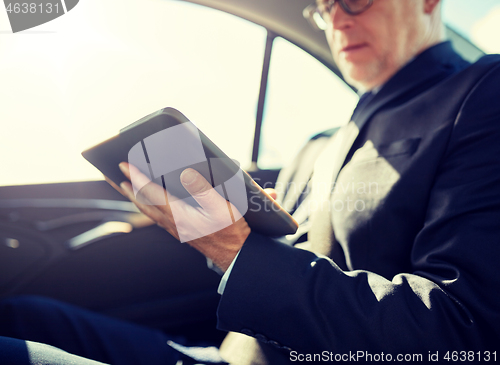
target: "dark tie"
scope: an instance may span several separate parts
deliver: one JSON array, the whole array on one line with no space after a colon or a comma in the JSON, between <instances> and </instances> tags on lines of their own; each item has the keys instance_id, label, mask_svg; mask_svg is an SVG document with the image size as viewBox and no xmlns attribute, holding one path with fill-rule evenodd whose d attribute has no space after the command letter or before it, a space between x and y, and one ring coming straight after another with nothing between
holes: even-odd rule
<instances>
[{"instance_id":1,"label":"dark tie","mask_svg":"<svg viewBox=\"0 0 500 365\"><path fill-rule=\"evenodd\" d=\"M355 123L361 112L373 95L370 91L361 96L351 118L350 122L339 130L331 139L322 153L318 158L314 167L311 202L311 228L307 235L313 252L327 256L332 256L332 250L334 239L334 234L331 221L330 204L330 200L333 187L339 173L349 152L351 147L359 133L359 130Z\"/></svg>"},{"instance_id":2,"label":"dark tie","mask_svg":"<svg viewBox=\"0 0 500 365\"><path fill-rule=\"evenodd\" d=\"M357 122L356 121L358 116L363 109L368 103L372 98L375 95L371 92L367 92L363 94L362 94L355 108L351 117L351 121Z\"/></svg>"}]
</instances>

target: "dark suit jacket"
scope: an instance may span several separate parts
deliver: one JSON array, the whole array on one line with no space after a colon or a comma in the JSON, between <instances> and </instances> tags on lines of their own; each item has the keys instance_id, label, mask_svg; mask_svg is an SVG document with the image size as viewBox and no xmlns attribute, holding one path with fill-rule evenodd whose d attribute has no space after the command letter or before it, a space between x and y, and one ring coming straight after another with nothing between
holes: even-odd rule
<instances>
[{"instance_id":1,"label":"dark suit jacket","mask_svg":"<svg viewBox=\"0 0 500 365\"><path fill-rule=\"evenodd\" d=\"M255 337L266 352L275 357L271 364L287 363L290 351L307 354L329 351L337 355L359 350L374 353L421 353L427 361L428 351L440 351L441 358L448 351L496 351L500 346L500 142L500 56L486 56L473 65L466 64L446 42L427 50L398 72L359 113L356 119L360 131L346 158L331 199L344 202L344 209L332 209L331 218L335 240L326 243L331 260L253 233L248 238L234 266L218 309L219 328Z\"/></svg>"}]
</instances>

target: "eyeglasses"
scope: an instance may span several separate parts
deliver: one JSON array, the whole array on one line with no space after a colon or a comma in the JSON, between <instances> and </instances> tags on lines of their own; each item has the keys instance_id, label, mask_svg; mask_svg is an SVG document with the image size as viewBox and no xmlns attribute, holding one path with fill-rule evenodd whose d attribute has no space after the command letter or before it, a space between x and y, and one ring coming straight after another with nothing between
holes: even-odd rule
<instances>
[{"instance_id":1,"label":"eyeglasses","mask_svg":"<svg viewBox=\"0 0 500 365\"><path fill-rule=\"evenodd\" d=\"M360 14L368 9L373 4L373 0L320 0L317 5L310 5L304 9L303 16L316 28L320 30L326 30L328 25L331 21L331 12L336 2L338 2L342 8L347 14L354 15Z\"/></svg>"}]
</instances>

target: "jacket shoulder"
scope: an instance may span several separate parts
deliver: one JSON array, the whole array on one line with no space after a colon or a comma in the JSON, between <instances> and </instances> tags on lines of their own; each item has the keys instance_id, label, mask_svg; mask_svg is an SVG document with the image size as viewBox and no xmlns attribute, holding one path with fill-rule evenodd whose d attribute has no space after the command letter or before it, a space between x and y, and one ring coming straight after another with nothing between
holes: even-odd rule
<instances>
[{"instance_id":1,"label":"jacket shoulder","mask_svg":"<svg viewBox=\"0 0 500 365\"><path fill-rule=\"evenodd\" d=\"M467 87L468 90L460 106L458 114L454 124L456 132L460 131L466 135L475 135L480 131L489 131L489 133L499 131L500 111L500 90L498 86L500 83L500 55L489 55L483 57L464 71L464 78L470 78Z\"/></svg>"},{"instance_id":2,"label":"jacket shoulder","mask_svg":"<svg viewBox=\"0 0 500 365\"><path fill-rule=\"evenodd\" d=\"M477 96L484 99L478 104L483 104L487 100L491 102L492 98L497 100L500 96L498 86L500 83L500 55L487 55L482 57L477 61L454 75L448 82L442 85L446 91L460 97L456 100L461 100L459 104L461 112L468 107L473 107L473 109L478 109Z\"/></svg>"},{"instance_id":3,"label":"jacket shoulder","mask_svg":"<svg viewBox=\"0 0 500 365\"><path fill-rule=\"evenodd\" d=\"M480 74L488 73L490 71L496 69L500 66L500 54L492 54L490 55L486 55L482 57L474 63L469 66L465 71L472 72L476 72Z\"/></svg>"},{"instance_id":4,"label":"jacket shoulder","mask_svg":"<svg viewBox=\"0 0 500 365\"><path fill-rule=\"evenodd\" d=\"M470 103L472 99L479 94L483 100L498 100L500 97L500 90L498 86L500 83L500 55L486 55L470 66L468 70L465 70L476 79L470 92L466 101Z\"/></svg>"}]
</instances>

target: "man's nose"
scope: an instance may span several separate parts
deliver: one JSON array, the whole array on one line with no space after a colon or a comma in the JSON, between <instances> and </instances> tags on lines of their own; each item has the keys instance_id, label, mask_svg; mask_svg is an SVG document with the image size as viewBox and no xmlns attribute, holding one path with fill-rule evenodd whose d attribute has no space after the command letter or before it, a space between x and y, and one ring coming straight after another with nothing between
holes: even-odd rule
<instances>
[{"instance_id":1,"label":"man's nose","mask_svg":"<svg viewBox=\"0 0 500 365\"><path fill-rule=\"evenodd\" d=\"M330 19L333 25L333 29L340 30L346 29L352 26L353 20L353 16L345 12L343 8L340 6L339 1L336 1L331 10L330 15Z\"/></svg>"}]
</instances>

